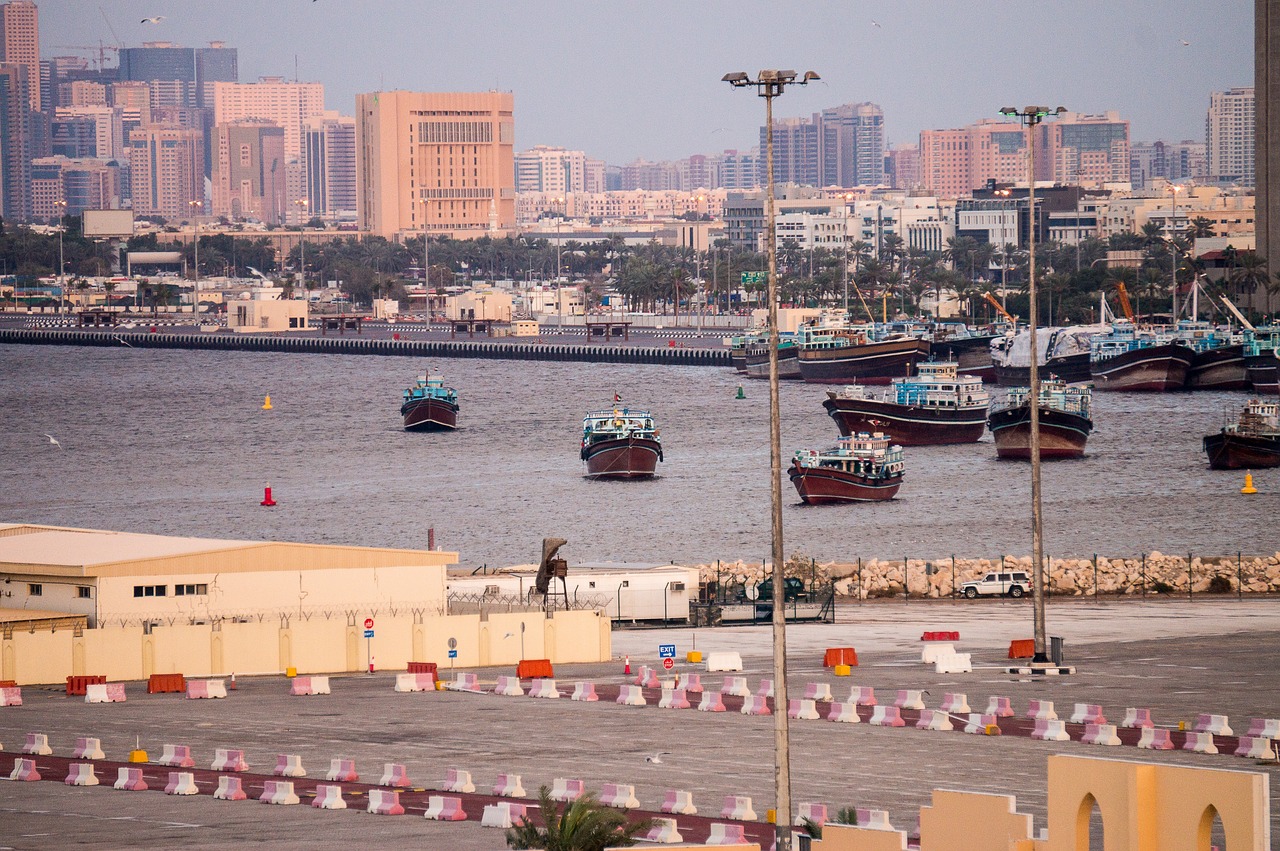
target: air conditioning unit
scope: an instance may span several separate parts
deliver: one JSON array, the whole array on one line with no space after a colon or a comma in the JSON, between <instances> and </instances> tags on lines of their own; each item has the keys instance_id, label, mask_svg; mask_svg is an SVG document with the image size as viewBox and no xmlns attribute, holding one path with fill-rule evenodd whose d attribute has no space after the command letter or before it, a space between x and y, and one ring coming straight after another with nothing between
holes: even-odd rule
<instances>
[{"instance_id":1,"label":"air conditioning unit","mask_svg":"<svg viewBox=\"0 0 1280 851\"><path fill-rule=\"evenodd\" d=\"M673 582L670 587L672 591L685 591L685 582Z\"/></svg>"}]
</instances>

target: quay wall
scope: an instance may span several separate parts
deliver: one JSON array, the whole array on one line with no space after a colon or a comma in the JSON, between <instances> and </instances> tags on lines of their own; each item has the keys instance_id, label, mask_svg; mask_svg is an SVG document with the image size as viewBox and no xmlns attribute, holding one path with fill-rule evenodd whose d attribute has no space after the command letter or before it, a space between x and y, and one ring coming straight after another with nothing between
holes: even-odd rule
<instances>
[{"instance_id":1,"label":"quay wall","mask_svg":"<svg viewBox=\"0 0 1280 851\"><path fill-rule=\"evenodd\" d=\"M213 333L153 333L146 331L94 331L22 328L18 329L0 329L0 343L209 350L236 351L351 354L521 360L704 366L731 366L730 354L727 349L555 343L510 342L489 340L448 341L379 339L354 336L301 336Z\"/></svg>"}]
</instances>

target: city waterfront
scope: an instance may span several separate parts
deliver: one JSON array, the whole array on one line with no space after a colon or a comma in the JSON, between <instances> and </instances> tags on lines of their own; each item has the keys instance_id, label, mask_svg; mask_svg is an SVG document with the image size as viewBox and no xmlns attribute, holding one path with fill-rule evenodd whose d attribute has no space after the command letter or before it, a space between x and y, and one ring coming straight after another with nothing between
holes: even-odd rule
<instances>
[{"instance_id":1,"label":"city waterfront","mask_svg":"<svg viewBox=\"0 0 1280 851\"><path fill-rule=\"evenodd\" d=\"M0 497L0 515L8 520L185 535L425 548L430 527L440 547L458 551L466 568L535 561L543 536L565 536L571 562L613 560L699 562L761 558L769 552L766 388L725 368L115 349L11 345L0 348L5 377L0 415L0 467L9 486ZM1248 397L1243 393L1098 394L1086 459L1045 465L1046 548L1051 555L1135 555L1153 550L1210 555L1275 552L1280 542L1273 528L1280 474L1256 472L1257 496L1240 496L1241 473L1209 471L1200 442ZM881 504L805 507L784 482L786 551L824 559L1024 555L1030 548L1027 467L997 460L988 435L977 445L909 448L905 482L896 501ZM585 480L578 456L581 416L609 404L616 392L628 404L652 410L662 433L665 459L652 481L612 482ZM452 434L406 434L398 416L400 391L429 366L460 392L460 429ZM836 429L821 407L825 389L792 381L783 388L783 452L833 445ZM258 505L269 482L278 504L270 509Z\"/></svg>"}]
</instances>

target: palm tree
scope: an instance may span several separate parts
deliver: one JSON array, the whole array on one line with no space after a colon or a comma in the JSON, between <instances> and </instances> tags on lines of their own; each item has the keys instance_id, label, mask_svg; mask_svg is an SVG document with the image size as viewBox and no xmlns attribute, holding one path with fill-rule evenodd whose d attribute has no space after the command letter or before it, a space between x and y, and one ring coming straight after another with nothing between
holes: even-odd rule
<instances>
[{"instance_id":1,"label":"palm tree","mask_svg":"<svg viewBox=\"0 0 1280 851\"><path fill-rule=\"evenodd\" d=\"M1269 280L1268 266L1266 258L1259 256L1254 250L1240 252L1237 257L1237 265L1232 271L1230 282L1237 294L1247 294L1251 296L1259 286L1266 286Z\"/></svg>"},{"instance_id":2,"label":"palm tree","mask_svg":"<svg viewBox=\"0 0 1280 851\"><path fill-rule=\"evenodd\" d=\"M1199 239L1210 238L1214 236L1213 222L1209 219L1201 216L1199 216L1191 220L1190 225L1190 232L1189 236L1194 239Z\"/></svg>"},{"instance_id":3,"label":"palm tree","mask_svg":"<svg viewBox=\"0 0 1280 851\"><path fill-rule=\"evenodd\" d=\"M548 851L602 851L606 848L633 846L637 835L647 831L652 827L652 819L629 822L624 812L604 807L588 794L562 806L551 798L551 789L544 785L539 792L539 814L543 823L540 827L526 817L522 818L520 824L508 830L506 835L507 847L514 849L544 849Z\"/></svg>"}]
</instances>

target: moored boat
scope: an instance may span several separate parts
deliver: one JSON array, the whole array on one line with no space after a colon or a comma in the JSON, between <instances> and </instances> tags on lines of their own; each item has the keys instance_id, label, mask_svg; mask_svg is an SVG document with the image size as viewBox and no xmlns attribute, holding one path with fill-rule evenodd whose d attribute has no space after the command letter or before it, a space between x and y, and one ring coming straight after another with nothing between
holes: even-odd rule
<instances>
[{"instance_id":1,"label":"moored boat","mask_svg":"<svg viewBox=\"0 0 1280 851\"><path fill-rule=\"evenodd\" d=\"M404 429L408 431L450 430L456 429L459 404L456 389L445 387L441 377L428 374L418 377L414 385L403 391L401 413Z\"/></svg>"},{"instance_id":2,"label":"moored boat","mask_svg":"<svg viewBox=\"0 0 1280 851\"><path fill-rule=\"evenodd\" d=\"M1280 326L1273 325L1257 328L1245 328L1243 351L1247 380L1255 392L1265 395L1280 395Z\"/></svg>"},{"instance_id":3,"label":"moored boat","mask_svg":"<svg viewBox=\"0 0 1280 851\"><path fill-rule=\"evenodd\" d=\"M1244 338L1242 333L1212 327L1209 323L1183 321L1177 325L1177 337L1194 352L1187 376L1187 385L1189 389L1232 390L1245 389L1248 385L1244 355Z\"/></svg>"},{"instance_id":4,"label":"moored boat","mask_svg":"<svg viewBox=\"0 0 1280 851\"><path fill-rule=\"evenodd\" d=\"M1242 469L1280 467L1280 403L1251 399L1246 405L1235 422L1227 424L1220 432L1205 437L1202 443L1212 469Z\"/></svg>"},{"instance_id":5,"label":"moored boat","mask_svg":"<svg viewBox=\"0 0 1280 851\"><path fill-rule=\"evenodd\" d=\"M1038 362L1042 376L1057 378L1069 384L1090 380L1090 346L1092 338L1111 329L1106 325L1084 325L1076 326L1037 328ZM1030 330L1024 328L1014 336L993 341L991 352L995 380L1003 386L1024 386L1029 382L1030 362Z\"/></svg>"},{"instance_id":6,"label":"moored boat","mask_svg":"<svg viewBox=\"0 0 1280 851\"><path fill-rule=\"evenodd\" d=\"M590 412L584 417L580 457L586 463L586 478L628 479L651 478L655 473L657 463L664 459L659 432L649 411L615 407L609 410Z\"/></svg>"},{"instance_id":7,"label":"moored boat","mask_svg":"<svg viewBox=\"0 0 1280 851\"><path fill-rule=\"evenodd\" d=\"M1082 457L1088 437L1093 428L1090 416L1091 390L1090 385L1068 385L1059 380L1041 381L1039 403L1040 458L1044 460ZM1030 421L1030 388L1012 388L1004 399L992 403L988 419L988 428L992 431L998 458L1026 460L1031 458Z\"/></svg>"},{"instance_id":8,"label":"moored boat","mask_svg":"<svg viewBox=\"0 0 1280 851\"><path fill-rule=\"evenodd\" d=\"M916 366L917 376L894 379L887 392L878 393L863 385L850 385L839 391L829 391L823 405L836 424L840 435L882 431L901 446L935 445L977 442L984 433L990 397L977 375L958 375L958 364L954 362L923 362Z\"/></svg>"},{"instance_id":9,"label":"moored boat","mask_svg":"<svg viewBox=\"0 0 1280 851\"><path fill-rule=\"evenodd\" d=\"M837 446L826 450L804 449L796 451L788 474L802 501L807 504L821 504L889 500L895 496L901 485L904 473L903 447L890 444L890 439L882 433L862 433L840 438Z\"/></svg>"},{"instance_id":10,"label":"moored boat","mask_svg":"<svg viewBox=\"0 0 1280 851\"><path fill-rule=\"evenodd\" d=\"M797 358L801 377L808 383L846 384L855 382L867 384L889 384L893 378L913 375L918 363L928 358L931 350L930 341L919 336L902 333L880 333L873 325L837 328L802 329Z\"/></svg>"},{"instance_id":11,"label":"moored boat","mask_svg":"<svg viewBox=\"0 0 1280 851\"><path fill-rule=\"evenodd\" d=\"M973 375L988 383L996 380L994 363L991 354L991 343L998 335L991 333L981 333L959 323L936 323L933 327L932 355L943 361L953 361L957 363L957 371L963 375Z\"/></svg>"},{"instance_id":12,"label":"moored boat","mask_svg":"<svg viewBox=\"0 0 1280 851\"><path fill-rule=\"evenodd\" d=\"M744 356L744 370L748 378L759 379L769 379L769 338L766 332L759 339L748 342L745 347ZM783 379L800 379L801 375L799 370L795 334L779 333L778 352L778 378Z\"/></svg>"},{"instance_id":13,"label":"moored boat","mask_svg":"<svg viewBox=\"0 0 1280 851\"><path fill-rule=\"evenodd\" d=\"M1194 351L1172 332L1139 329L1129 322L1115 322L1111 333L1094 337L1091 344L1090 369L1094 385L1099 390L1123 391L1167 391L1185 389Z\"/></svg>"}]
</instances>

